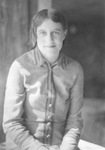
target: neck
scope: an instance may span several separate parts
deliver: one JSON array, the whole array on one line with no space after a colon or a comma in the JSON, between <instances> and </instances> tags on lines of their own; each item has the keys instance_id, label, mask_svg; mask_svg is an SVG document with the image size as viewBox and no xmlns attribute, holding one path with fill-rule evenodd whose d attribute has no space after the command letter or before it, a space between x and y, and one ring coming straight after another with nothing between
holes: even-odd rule
<instances>
[{"instance_id":1,"label":"neck","mask_svg":"<svg viewBox=\"0 0 105 150\"><path fill-rule=\"evenodd\" d=\"M46 57L45 55L45 57L52 66L57 60L59 56L60 55L52 55L54 56L50 56Z\"/></svg>"}]
</instances>

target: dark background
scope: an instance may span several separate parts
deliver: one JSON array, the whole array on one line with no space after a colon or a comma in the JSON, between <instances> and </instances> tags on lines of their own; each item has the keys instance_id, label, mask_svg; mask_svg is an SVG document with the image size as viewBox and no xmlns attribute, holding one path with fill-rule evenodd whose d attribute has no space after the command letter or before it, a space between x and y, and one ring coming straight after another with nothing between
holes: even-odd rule
<instances>
[{"instance_id":1,"label":"dark background","mask_svg":"<svg viewBox=\"0 0 105 150\"><path fill-rule=\"evenodd\" d=\"M65 45L65 53L69 56L79 61L83 68L84 72L84 99L86 99L86 108L88 111L93 110L100 107L99 111L103 110L101 115L101 122L100 120L100 116L98 121L103 125L101 126L97 126L94 132L99 129L105 126L105 115L104 111L105 105L105 0L48 0L6 0L0 0L0 133L4 136L1 136L1 141L3 141L5 137L2 130L3 103L4 99L5 87L6 80L9 68L13 60L28 50L27 48L28 42L28 36L31 18L37 11L43 8L50 7L56 8L62 11L69 22L69 31ZM90 134L86 136L87 132L85 133L86 130L92 131L87 126L88 121L86 124L86 128L83 134L83 138L104 146L105 146L105 133L102 140L100 138L102 134L98 138L99 133L94 136ZM84 110L84 117L86 117L86 110ZM105 132L105 128L103 128L102 133ZM97 122L93 122L94 125ZM102 105L104 107L102 110ZM95 121L97 120L95 117Z\"/></svg>"}]
</instances>

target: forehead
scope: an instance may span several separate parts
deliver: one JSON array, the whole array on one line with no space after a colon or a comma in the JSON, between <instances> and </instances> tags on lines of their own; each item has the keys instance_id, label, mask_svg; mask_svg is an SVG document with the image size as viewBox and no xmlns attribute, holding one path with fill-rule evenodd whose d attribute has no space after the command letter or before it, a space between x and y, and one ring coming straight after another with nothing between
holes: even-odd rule
<instances>
[{"instance_id":1,"label":"forehead","mask_svg":"<svg viewBox=\"0 0 105 150\"><path fill-rule=\"evenodd\" d=\"M57 23L51 20L51 19L48 19L44 20L44 21L39 27L38 25L37 31L44 30L61 30L62 32L63 28L63 27L61 23Z\"/></svg>"}]
</instances>

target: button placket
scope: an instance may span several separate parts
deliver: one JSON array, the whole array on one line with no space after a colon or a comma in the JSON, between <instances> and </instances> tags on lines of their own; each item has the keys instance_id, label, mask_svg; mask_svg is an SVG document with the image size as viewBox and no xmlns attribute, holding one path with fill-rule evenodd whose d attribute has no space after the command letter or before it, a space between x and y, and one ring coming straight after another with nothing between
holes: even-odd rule
<instances>
[{"instance_id":1,"label":"button placket","mask_svg":"<svg viewBox=\"0 0 105 150\"><path fill-rule=\"evenodd\" d=\"M54 89L53 84L52 73L52 69L50 65L48 65L48 71L49 69L48 74L48 95L47 108L46 112L47 116L46 120L47 118L46 129L46 143L49 144L51 143L52 131L52 120L53 106L52 102L53 103L54 94L54 90L53 87Z\"/></svg>"},{"instance_id":2,"label":"button placket","mask_svg":"<svg viewBox=\"0 0 105 150\"><path fill-rule=\"evenodd\" d=\"M46 140L49 145L49 141L50 143L51 141L52 129L52 127L51 129L52 123L50 122L47 123L47 129L48 127L46 138L48 140Z\"/></svg>"}]
</instances>

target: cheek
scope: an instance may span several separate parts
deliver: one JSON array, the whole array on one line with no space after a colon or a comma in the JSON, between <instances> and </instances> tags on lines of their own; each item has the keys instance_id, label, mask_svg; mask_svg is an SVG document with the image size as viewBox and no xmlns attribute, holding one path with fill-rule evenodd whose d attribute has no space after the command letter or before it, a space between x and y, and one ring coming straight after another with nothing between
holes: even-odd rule
<instances>
[{"instance_id":1,"label":"cheek","mask_svg":"<svg viewBox=\"0 0 105 150\"><path fill-rule=\"evenodd\" d=\"M56 42L59 46L63 44L63 40L64 39L60 38L56 40Z\"/></svg>"},{"instance_id":2,"label":"cheek","mask_svg":"<svg viewBox=\"0 0 105 150\"><path fill-rule=\"evenodd\" d=\"M62 43L64 39L64 36L62 35L58 37L57 40Z\"/></svg>"},{"instance_id":3,"label":"cheek","mask_svg":"<svg viewBox=\"0 0 105 150\"><path fill-rule=\"evenodd\" d=\"M37 38L37 45L41 47L42 47L44 43L44 39L39 38L41 39Z\"/></svg>"},{"instance_id":4,"label":"cheek","mask_svg":"<svg viewBox=\"0 0 105 150\"><path fill-rule=\"evenodd\" d=\"M40 50L44 47L43 46L42 41L41 41L37 39L37 45Z\"/></svg>"},{"instance_id":5,"label":"cheek","mask_svg":"<svg viewBox=\"0 0 105 150\"><path fill-rule=\"evenodd\" d=\"M40 43L43 42L43 38L39 38L38 36L37 41L38 42Z\"/></svg>"}]
</instances>

